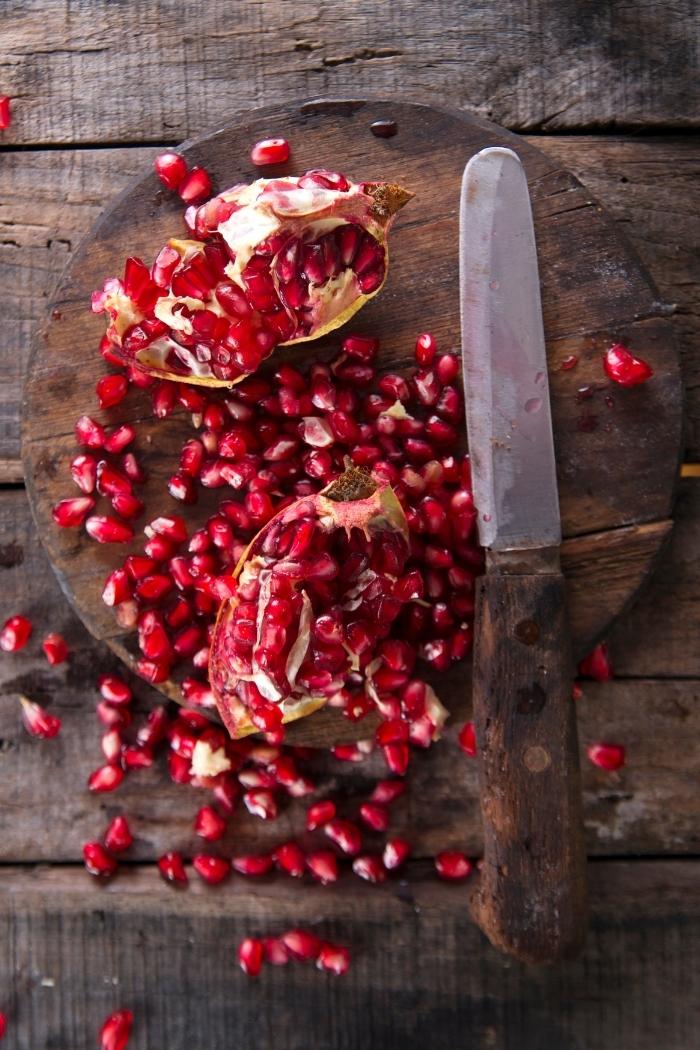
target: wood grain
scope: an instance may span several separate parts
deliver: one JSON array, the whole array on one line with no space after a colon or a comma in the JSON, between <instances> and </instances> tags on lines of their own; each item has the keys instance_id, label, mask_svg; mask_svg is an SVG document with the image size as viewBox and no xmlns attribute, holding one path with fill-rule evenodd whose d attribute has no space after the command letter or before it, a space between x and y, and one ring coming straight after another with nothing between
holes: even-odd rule
<instances>
[{"instance_id":1,"label":"wood grain","mask_svg":"<svg viewBox=\"0 0 700 1050\"><path fill-rule=\"evenodd\" d=\"M0 935L6 948L0 956L0 978L8 1020L7 1050L92 1050L102 1019L116 1007L128 1006L135 1012L133 1050L186 1050L235 1044L262 1050L307 1050L313 1048L404 1050L560 1050L637 1048L641 1050L687 1050L695 1045L700 1015L700 865L698 861L602 862L590 866L593 907L591 935L579 960L550 969L521 966L492 950L468 919L464 905L469 886L441 886L428 876L382 886L301 887L288 880L252 888L238 878L214 890L195 884L182 894L163 885L154 870L128 869L103 891L75 868L5 869L0 894ZM351 971L340 981L302 965L265 969L257 981L244 978L234 962L235 947L245 935L281 932L297 924L351 945Z\"/></svg>"}]
</instances>

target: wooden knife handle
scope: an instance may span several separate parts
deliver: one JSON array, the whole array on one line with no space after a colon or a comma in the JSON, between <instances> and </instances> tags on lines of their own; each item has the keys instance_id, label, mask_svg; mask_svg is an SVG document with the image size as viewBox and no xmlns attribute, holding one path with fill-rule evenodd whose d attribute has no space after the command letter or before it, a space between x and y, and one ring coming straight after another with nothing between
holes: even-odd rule
<instances>
[{"instance_id":1,"label":"wooden knife handle","mask_svg":"<svg viewBox=\"0 0 700 1050\"><path fill-rule=\"evenodd\" d=\"M485 575L477 583L473 695L475 724L480 763L481 806L484 826L484 857L480 880L471 902L474 920L496 947L524 961L547 964L575 953L583 943L587 922L587 902L576 718L572 693L572 665L563 576L556 573L533 575Z\"/></svg>"}]
</instances>

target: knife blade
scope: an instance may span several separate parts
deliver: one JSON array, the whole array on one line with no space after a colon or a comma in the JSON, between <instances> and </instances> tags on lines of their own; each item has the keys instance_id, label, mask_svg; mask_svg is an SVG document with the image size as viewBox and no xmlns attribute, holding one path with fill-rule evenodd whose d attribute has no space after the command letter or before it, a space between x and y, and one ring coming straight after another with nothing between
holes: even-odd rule
<instances>
[{"instance_id":1,"label":"knife blade","mask_svg":"<svg viewBox=\"0 0 700 1050\"><path fill-rule=\"evenodd\" d=\"M559 545L561 533L546 358L533 219L526 177L518 156L508 148L490 147L470 158L463 175L460 215L460 280L463 372L474 497L481 545L495 551Z\"/></svg>"}]
</instances>

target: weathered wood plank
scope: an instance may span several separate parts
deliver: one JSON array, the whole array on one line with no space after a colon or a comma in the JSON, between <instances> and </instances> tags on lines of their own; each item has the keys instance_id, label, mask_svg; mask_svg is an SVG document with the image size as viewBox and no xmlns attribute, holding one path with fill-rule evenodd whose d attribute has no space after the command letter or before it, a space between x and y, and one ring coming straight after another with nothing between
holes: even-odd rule
<instances>
[{"instance_id":1,"label":"weathered wood plank","mask_svg":"<svg viewBox=\"0 0 700 1050\"><path fill-rule=\"evenodd\" d=\"M6 869L0 889L0 931L6 950L0 955L3 1008L9 1012L7 1050L36 1050L49 1047L91 1050L101 1021L116 1007L129 1006L135 1013L133 1050L154 1046L171 1050L232 1045L251 1046L259 1050L305 1050L309 1047L456 1050L567 1050L577 1048L658 1050L686 1050L695 1045L700 1015L700 864L696 861L608 862L589 865L593 924L580 959L542 970L518 965L495 952L467 918L466 897L470 886L446 886L418 876L383 887L304 887L281 881L252 889L237 879L213 891L196 884L183 894L163 886L155 872L131 869L103 890L74 868ZM352 969L339 981L299 964L265 969L256 982L245 978L235 966L235 947L244 935L281 932L293 925L311 926L322 935L351 945Z\"/></svg>"},{"instance_id":2,"label":"weathered wood plank","mask_svg":"<svg viewBox=\"0 0 700 1050\"><path fill-rule=\"evenodd\" d=\"M413 1L386 6L374 0L358 0L350 6L318 5L312 2L265 4L250 0L231 6L223 0L209 2L205 20L198 3L168 0L153 11L133 0L115 4L104 0L68 7L59 0L5 0L0 21L0 84L15 99L14 124L4 141L15 143L57 143L139 141L185 138L230 117L231 113L289 98L320 97L442 97L516 130L640 126L697 126L700 116L696 74L697 9L691 0L675 0L672 11L649 0L622 9L613 4L592 5L539 3L525 8L515 0L492 5L469 5L450 0L432 6L429 18Z\"/></svg>"},{"instance_id":3,"label":"weathered wood plank","mask_svg":"<svg viewBox=\"0 0 700 1050\"><path fill-rule=\"evenodd\" d=\"M137 174L146 170L155 149L132 149L22 152L5 154L0 169L0 289L4 322L0 334L0 363L4 380L0 392L0 481L15 481L20 476L18 420L22 380L33 328L66 261L106 202ZM700 380L692 351L700 336L700 262L696 248L700 210L700 147L695 139L609 139L578 137L539 137L531 140L563 165L569 166L617 217L659 287L663 300L678 303L674 325L679 337L688 391L689 458L700 457Z\"/></svg>"}]
</instances>

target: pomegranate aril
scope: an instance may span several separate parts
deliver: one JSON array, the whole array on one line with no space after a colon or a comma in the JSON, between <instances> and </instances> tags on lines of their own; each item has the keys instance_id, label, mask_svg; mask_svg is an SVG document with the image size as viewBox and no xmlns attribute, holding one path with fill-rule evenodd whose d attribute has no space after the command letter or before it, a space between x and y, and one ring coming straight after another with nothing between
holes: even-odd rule
<instances>
[{"instance_id":1,"label":"pomegranate aril","mask_svg":"<svg viewBox=\"0 0 700 1050\"><path fill-rule=\"evenodd\" d=\"M2 95L0 98L0 130L5 130L11 125L10 97L6 95Z\"/></svg>"},{"instance_id":2,"label":"pomegranate aril","mask_svg":"<svg viewBox=\"0 0 700 1050\"><path fill-rule=\"evenodd\" d=\"M438 379L443 386L450 384L457 378L460 370L459 359L453 354L448 353L439 356L436 360L433 367Z\"/></svg>"},{"instance_id":3,"label":"pomegranate aril","mask_svg":"<svg viewBox=\"0 0 700 1050\"><path fill-rule=\"evenodd\" d=\"M181 199L188 204L196 203L206 198L211 196L212 190L211 180L207 172L202 168L194 166L184 177L177 187L177 191Z\"/></svg>"},{"instance_id":4,"label":"pomegranate aril","mask_svg":"<svg viewBox=\"0 0 700 1050\"><path fill-rule=\"evenodd\" d=\"M303 852L299 846L294 842L289 842L277 846L272 852L272 857L275 864L279 870L292 877L301 877L305 870L305 857Z\"/></svg>"},{"instance_id":5,"label":"pomegranate aril","mask_svg":"<svg viewBox=\"0 0 700 1050\"><path fill-rule=\"evenodd\" d=\"M474 722L466 722L460 731L458 737L458 742L461 749L468 755L472 757L476 756L477 752L477 743Z\"/></svg>"},{"instance_id":6,"label":"pomegranate aril","mask_svg":"<svg viewBox=\"0 0 700 1050\"><path fill-rule=\"evenodd\" d=\"M365 824L374 831L379 832L383 832L387 830L389 823L389 813L384 807L376 803L368 802L364 802L360 807L359 811L360 817Z\"/></svg>"},{"instance_id":7,"label":"pomegranate aril","mask_svg":"<svg viewBox=\"0 0 700 1050\"><path fill-rule=\"evenodd\" d=\"M117 868L117 860L107 852L100 842L88 842L83 845L83 855L85 867L89 873L95 876L106 878L114 874Z\"/></svg>"},{"instance_id":8,"label":"pomegranate aril","mask_svg":"<svg viewBox=\"0 0 700 1050\"><path fill-rule=\"evenodd\" d=\"M588 677L600 682L605 682L611 680L614 676L613 668L611 663L607 644L600 642L578 665L578 674L583 676Z\"/></svg>"},{"instance_id":9,"label":"pomegranate aril","mask_svg":"<svg viewBox=\"0 0 700 1050\"><path fill-rule=\"evenodd\" d=\"M643 383L653 376L653 369L644 361L636 357L622 344L614 344L607 351L603 358L603 364L605 372L609 379L623 387L632 387Z\"/></svg>"},{"instance_id":10,"label":"pomegranate aril","mask_svg":"<svg viewBox=\"0 0 700 1050\"><path fill-rule=\"evenodd\" d=\"M116 406L126 397L129 388L129 384L127 379L124 375L114 374L101 377L96 384L96 392L100 409L107 409Z\"/></svg>"},{"instance_id":11,"label":"pomegranate aril","mask_svg":"<svg viewBox=\"0 0 700 1050\"><path fill-rule=\"evenodd\" d=\"M257 142L252 148L250 156L252 163L256 166L264 166L284 163L288 160L290 153L289 143L283 138L272 138Z\"/></svg>"},{"instance_id":12,"label":"pomegranate aril","mask_svg":"<svg viewBox=\"0 0 700 1050\"><path fill-rule=\"evenodd\" d=\"M245 855L233 858L232 864L234 869L240 874L252 877L259 877L267 874L273 869L273 857L269 854L263 854L259 855Z\"/></svg>"},{"instance_id":13,"label":"pomegranate aril","mask_svg":"<svg viewBox=\"0 0 700 1050\"><path fill-rule=\"evenodd\" d=\"M262 940L264 961L273 965L286 965L289 961L289 953L283 942L277 938L263 938Z\"/></svg>"},{"instance_id":14,"label":"pomegranate aril","mask_svg":"<svg viewBox=\"0 0 700 1050\"><path fill-rule=\"evenodd\" d=\"M393 838L386 841L382 857L384 867L388 870L395 870L403 865L411 852L411 846L406 840L399 838Z\"/></svg>"},{"instance_id":15,"label":"pomegranate aril","mask_svg":"<svg viewBox=\"0 0 700 1050\"><path fill-rule=\"evenodd\" d=\"M286 932L280 938L292 957L300 961L315 961L318 957L322 947L322 943L318 937L310 931L301 929L294 929Z\"/></svg>"},{"instance_id":16,"label":"pomegranate aril","mask_svg":"<svg viewBox=\"0 0 700 1050\"><path fill-rule=\"evenodd\" d=\"M346 854L351 855L358 853L361 848L362 842L361 834L358 828L351 821L335 818L324 825L324 832L330 838L332 842Z\"/></svg>"},{"instance_id":17,"label":"pomegranate aril","mask_svg":"<svg viewBox=\"0 0 700 1050\"><path fill-rule=\"evenodd\" d=\"M96 483L97 473L97 463L94 457L88 454L80 454L74 458L71 464L71 476L73 481L84 493L88 495L94 492Z\"/></svg>"},{"instance_id":18,"label":"pomegranate aril","mask_svg":"<svg viewBox=\"0 0 700 1050\"><path fill-rule=\"evenodd\" d=\"M261 969L263 961L263 942L257 939L248 937L244 939L239 946L238 951L238 958L239 964L244 973L250 976L257 976Z\"/></svg>"},{"instance_id":19,"label":"pomegranate aril","mask_svg":"<svg viewBox=\"0 0 700 1050\"><path fill-rule=\"evenodd\" d=\"M449 881L457 881L466 879L471 872L472 868L472 864L465 854L458 851L443 851L435 856L434 862L437 873L440 878Z\"/></svg>"},{"instance_id":20,"label":"pomegranate aril","mask_svg":"<svg viewBox=\"0 0 700 1050\"><path fill-rule=\"evenodd\" d=\"M373 883L383 883L386 879L386 870L380 857L376 855L365 854L355 858L352 865L352 869L355 874L366 881Z\"/></svg>"},{"instance_id":21,"label":"pomegranate aril","mask_svg":"<svg viewBox=\"0 0 700 1050\"><path fill-rule=\"evenodd\" d=\"M397 742L384 745L382 749L387 766L392 773L399 776L405 775L409 762L409 750L408 745L404 742Z\"/></svg>"},{"instance_id":22,"label":"pomegranate aril","mask_svg":"<svg viewBox=\"0 0 700 1050\"><path fill-rule=\"evenodd\" d=\"M272 820L276 819L278 811L277 804L274 795L271 791L264 789L246 791L243 796L243 801L246 807L251 814L259 817L264 820Z\"/></svg>"},{"instance_id":23,"label":"pomegranate aril","mask_svg":"<svg viewBox=\"0 0 700 1050\"><path fill-rule=\"evenodd\" d=\"M606 743L593 744L587 748L587 755L591 763L602 769L609 771L613 771L622 767L625 763L625 759L626 755L624 746L618 744Z\"/></svg>"},{"instance_id":24,"label":"pomegranate aril","mask_svg":"<svg viewBox=\"0 0 700 1050\"><path fill-rule=\"evenodd\" d=\"M369 801L377 803L381 805L389 805L406 792L406 785L404 780L381 780L376 784L370 797Z\"/></svg>"},{"instance_id":25,"label":"pomegranate aril","mask_svg":"<svg viewBox=\"0 0 700 1050\"><path fill-rule=\"evenodd\" d=\"M157 156L154 160L154 168L157 175L161 182L171 191L177 191L187 173L187 164L184 158L179 154L175 152L166 152Z\"/></svg>"},{"instance_id":26,"label":"pomegranate aril","mask_svg":"<svg viewBox=\"0 0 700 1050\"><path fill-rule=\"evenodd\" d=\"M118 853L126 851L133 843L133 837L128 822L124 816L117 816L110 823L105 833L104 840L105 847L112 853Z\"/></svg>"},{"instance_id":27,"label":"pomegranate aril","mask_svg":"<svg viewBox=\"0 0 700 1050\"><path fill-rule=\"evenodd\" d=\"M315 850L308 853L305 859L307 868L315 880L319 882L323 885L327 885L337 881L338 875L338 866L336 854L329 850Z\"/></svg>"},{"instance_id":28,"label":"pomegranate aril","mask_svg":"<svg viewBox=\"0 0 700 1050\"><path fill-rule=\"evenodd\" d=\"M231 869L231 862L225 858L209 855L200 854L193 857L192 862L193 867L202 880L211 885L216 885L220 883L229 876Z\"/></svg>"},{"instance_id":29,"label":"pomegranate aril","mask_svg":"<svg viewBox=\"0 0 700 1050\"><path fill-rule=\"evenodd\" d=\"M336 807L334 802L330 800L325 800L314 804L307 809L306 822L307 831L312 831L323 826L335 817L336 813Z\"/></svg>"},{"instance_id":30,"label":"pomegranate aril","mask_svg":"<svg viewBox=\"0 0 700 1050\"><path fill-rule=\"evenodd\" d=\"M196 834L208 841L217 841L224 836L226 829L226 821L210 806L203 806L198 812L195 819L194 828Z\"/></svg>"},{"instance_id":31,"label":"pomegranate aril","mask_svg":"<svg viewBox=\"0 0 700 1050\"><path fill-rule=\"evenodd\" d=\"M122 740L120 732L115 728L109 730L102 736L101 743L101 749L108 763L113 764L119 760L122 750Z\"/></svg>"},{"instance_id":32,"label":"pomegranate aril","mask_svg":"<svg viewBox=\"0 0 700 1050\"><path fill-rule=\"evenodd\" d=\"M119 765L113 764L106 764L92 772L88 779L87 786L90 791L98 793L110 792L116 789L121 783L124 778L124 771Z\"/></svg>"},{"instance_id":33,"label":"pomegranate aril","mask_svg":"<svg viewBox=\"0 0 700 1050\"><path fill-rule=\"evenodd\" d=\"M105 1021L101 1027L99 1035L100 1041L100 1050L126 1050L131 1033L133 1021L133 1012L127 1009L121 1009L110 1015Z\"/></svg>"},{"instance_id":34,"label":"pomegranate aril","mask_svg":"<svg viewBox=\"0 0 700 1050\"><path fill-rule=\"evenodd\" d=\"M342 976L348 971L350 964L350 954L348 949L342 946L328 943L324 943L321 948L316 963L317 968L332 973L337 976Z\"/></svg>"},{"instance_id":35,"label":"pomegranate aril","mask_svg":"<svg viewBox=\"0 0 700 1050\"><path fill-rule=\"evenodd\" d=\"M64 528L81 526L95 506L95 500L89 496L63 499L52 507L52 518L57 526Z\"/></svg>"},{"instance_id":36,"label":"pomegranate aril","mask_svg":"<svg viewBox=\"0 0 700 1050\"><path fill-rule=\"evenodd\" d=\"M182 885L188 884L188 878L181 853L171 851L158 858L157 865L160 873L163 879L167 882Z\"/></svg>"},{"instance_id":37,"label":"pomegranate aril","mask_svg":"<svg viewBox=\"0 0 700 1050\"><path fill-rule=\"evenodd\" d=\"M437 345L433 336L429 333L422 333L417 337L415 348L415 355L418 365L424 368L430 367L433 363L437 350Z\"/></svg>"},{"instance_id":38,"label":"pomegranate aril","mask_svg":"<svg viewBox=\"0 0 700 1050\"><path fill-rule=\"evenodd\" d=\"M108 516L92 516L86 520L85 527L88 534L91 538L100 543L127 543L132 539L134 534L131 526L124 522Z\"/></svg>"},{"instance_id":39,"label":"pomegranate aril","mask_svg":"<svg viewBox=\"0 0 700 1050\"><path fill-rule=\"evenodd\" d=\"M21 615L15 615L8 618L0 631L0 649L6 652L14 652L22 649L27 643L32 633L33 625L29 619Z\"/></svg>"},{"instance_id":40,"label":"pomegranate aril","mask_svg":"<svg viewBox=\"0 0 700 1050\"><path fill-rule=\"evenodd\" d=\"M75 436L79 444L89 448L103 448L105 440L105 432L102 426L87 416L81 416L75 424Z\"/></svg>"},{"instance_id":41,"label":"pomegranate aril","mask_svg":"<svg viewBox=\"0 0 700 1050\"><path fill-rule=\"evenodd\" d=\"M20 702L22 709L22 720L27 731L34 737L45 739L51 739L59 733L61 728L61 721L59 717L51 714L36 702L20 696Z\"/></svg>"}]
</instances>

